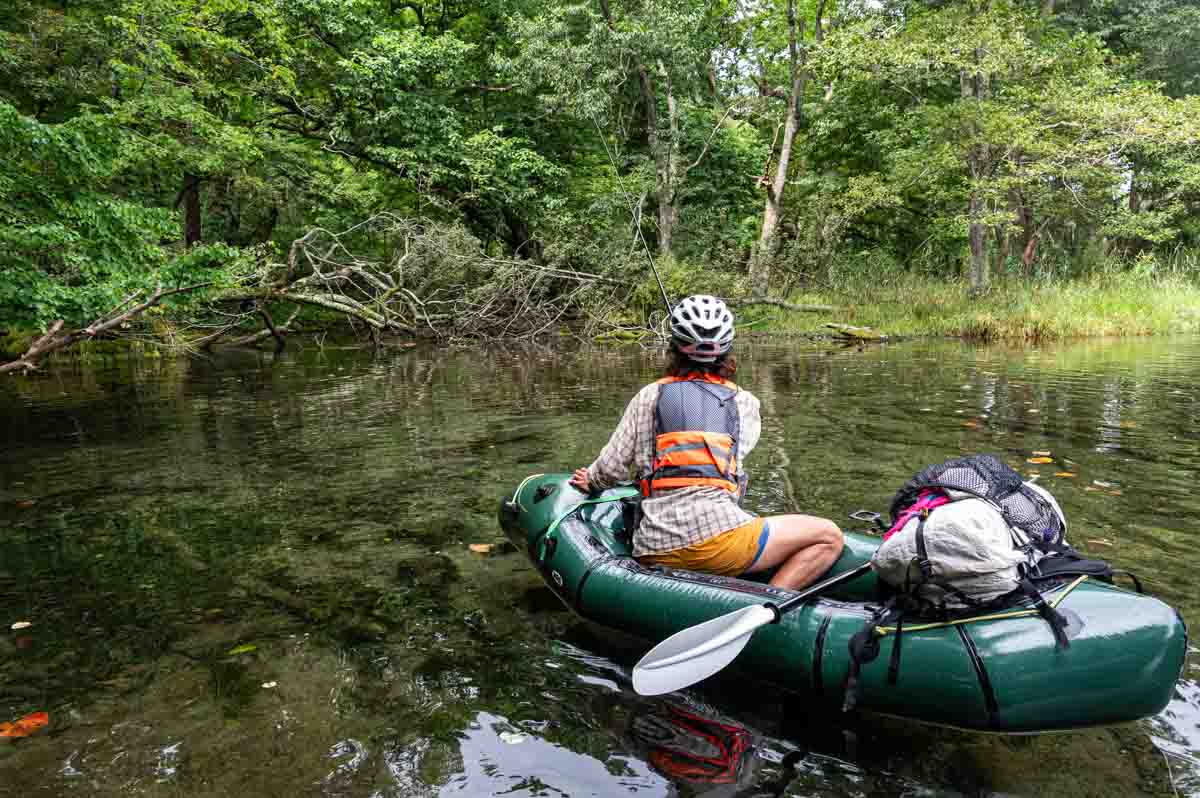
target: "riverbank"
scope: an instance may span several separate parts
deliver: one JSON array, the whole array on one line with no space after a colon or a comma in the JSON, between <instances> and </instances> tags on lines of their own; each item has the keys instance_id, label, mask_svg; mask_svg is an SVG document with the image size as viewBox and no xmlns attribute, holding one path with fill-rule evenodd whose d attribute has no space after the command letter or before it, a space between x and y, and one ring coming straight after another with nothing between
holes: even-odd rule
<instances>
[{"instance_id":1,"label":"riverbank","mask_svg":"<svg viewBox=\"0 0 1200 798\"><path fill-rule=\"evenodd\" d=\"M833 310L803 313L767 305L739 306L739 328L744 336L786 335L826 339L840 336L827 325L837 324L868 328L891 338L958 338L980 342L1034 342L1093 337L1124 337L1200 333L1200 283L1182 276L1144 277L1123 274L1057 282L997 281L985 296L970 298L963 284L919 276L888 276L874 283L861 281L791 292L785 302L799 306L830 306ZM131 355L156 357L193 351L197 348L178 336L158 334L150 327L137 337L85 342L53 356L84 361ZM369 345L340 319L315 314L304 330L295 329L287 338L297 346ZM0 332L0 363L18 358L41 334L34 330L4 330ZM624 343L639 339L647 333L628 318L623 325L594 339L601 344ZM691 274L685 285L671 285L672 294L703 291L706 281ZM384 348L416 346L415 339L390 339L380 342ZM256 342L261 346L274 345L271 339Z\"/></svg>"},{"instance_id":2,"label":"riverbank","mask_svg":"<svg viewBox=\"0 0 1200 798\"><path fill-rule=\"evenodd\" d=\"M867 327L895 337L956 337L978 341L1043 341L1074 338L1160 335L1200 332L1200 285L1186 278L1113 276L1054 283L996 282L986 295L972 299L961 283L909 276L877 283L861 282L846 287L792 292L787 301L799 305L831 305L837 309L828 313L797 313L766 307L747 308L741 315L754 332L800 334L829 332L824 325L831 322Z\"/></svg>"}]
</instances>

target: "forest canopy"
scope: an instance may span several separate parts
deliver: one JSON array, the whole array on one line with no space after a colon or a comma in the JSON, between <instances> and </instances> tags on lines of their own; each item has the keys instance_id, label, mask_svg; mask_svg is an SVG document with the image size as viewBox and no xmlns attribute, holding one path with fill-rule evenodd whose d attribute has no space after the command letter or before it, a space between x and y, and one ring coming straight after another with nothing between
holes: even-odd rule
<instances>
[{"instance_id":1,"label":"forest canopy","mask_svg":"<svg viewBox=\"0 0 1200 798\"><path fill-rule=\"evenodd\" d=\"M86 334L150 298L170 304L172 318L209 334L240 334L307 310L341 313L376 331L469 335L539 305L521 333L550 328L562 317L585 317L623 289L633 293L619 312L633 318L655 306L642 239L675 292L700 288L730 296L783 296L807 284L919 274L983 293L996 280L1038 281L1195 263L1200 246L1200 9L1188 0L709 0L595 0L579 3L550 0L9 0L0 13L0 326L43 331L58 319Z\"/></svg>"}]
</instances>

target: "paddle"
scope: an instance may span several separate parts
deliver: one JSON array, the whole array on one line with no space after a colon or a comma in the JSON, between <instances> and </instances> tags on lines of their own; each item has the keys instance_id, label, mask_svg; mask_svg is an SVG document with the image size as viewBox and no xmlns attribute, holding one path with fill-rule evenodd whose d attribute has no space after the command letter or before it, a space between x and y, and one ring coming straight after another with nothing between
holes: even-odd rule
<instances>
[{"instance_id":1,"label":"paddle","mask_svg":"<svg viewBox=\"0 0 1200 798\"><path fill-rule=\"evenodd\" d=\"M777 605L770 603L748 606L680 631L658 644L639 660L633 671L633 686L640 695L656 695L684 688L717 673L735 659L758 628L778 621L784 613L796 608L821 591L849 581L871 570L870 562L808 587L789 599Z\"/></svg>"}]
</instances>

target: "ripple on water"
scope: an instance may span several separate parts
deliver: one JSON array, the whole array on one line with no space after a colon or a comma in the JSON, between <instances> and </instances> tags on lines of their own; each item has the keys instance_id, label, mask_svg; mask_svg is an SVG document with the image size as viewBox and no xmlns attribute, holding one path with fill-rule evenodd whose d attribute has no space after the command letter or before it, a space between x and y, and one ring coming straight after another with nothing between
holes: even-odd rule
<instances>
[{"instance_id":1,"label":"ripple on water","mask_svg":"<svg viewBox=\"0 0 1200 798\"><path fill-rule=\"evenodd\" d=\"M658 354L634 350L413 351L376 358L360 352L289 353L270 361L236 354L208 360L79 365L0 383L0 668L0 721L43 708L52 714L53 731L0 749L0 780L16 794L68 794L86 782L90 794L487 795L714 795L727 788L757 795L1069 794L1172 795L1200 795L1200 674L1192 663L1166 712L1142 724L1025 741L946 732L880 720L857 725L725 678L685 694L650 700L632 693L627 670L637 653L590 636L545 588L518 552L467 548L502 541L493 515L499 497L530 472L570 469L591 461L634 391L658 374ZM1195 584L1200 455L1199 340L1157 339L1014 349L933 342L857 349L769 344L742 347L739 382L762 400L764 437L748 462L754 481L748 504L762 514L798 510L843 519L851 509L886 509L893 489L926 464L965 452L992 451L1054 491L1070 518L1073 543L1134 571L1190 620L1200 616ZM696 769L696 752L742 751ZM1050 464L1028 464L1033 451L1050 452ZM19 619L34 626L6 632Z\"/></svg>"}]
</instances>

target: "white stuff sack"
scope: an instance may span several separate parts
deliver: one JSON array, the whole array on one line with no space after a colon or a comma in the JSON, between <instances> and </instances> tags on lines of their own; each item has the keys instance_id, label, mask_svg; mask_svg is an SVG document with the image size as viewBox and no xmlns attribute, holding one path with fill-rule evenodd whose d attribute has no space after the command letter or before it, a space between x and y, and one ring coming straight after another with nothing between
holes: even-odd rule
<instances>
[{"instance_id":1,"label":"white stuff sack","mask_svg":"<svg viewBox=\"0 0 1200 798\"><path fill-rule=\"evenodd\" d=\"M1014 545L1013 535L999 511L986 501L972 498L955 501L932 510L925 522L923 537L934 580L946 583L977 601L986 601L1012 591L1019 583L1018 564L1026 561L1026 555ZM872 558L872 566L880 579L899 589L911 588L919 597L953 608L962 608L968 606L954 594L932 584L923 584L924 578L918 563L916 532L920 519L916 516L881 545Z\"/></svg>"}]
</instances>

